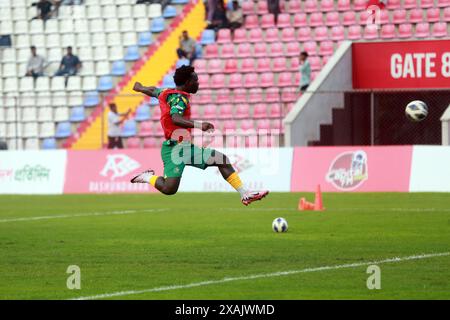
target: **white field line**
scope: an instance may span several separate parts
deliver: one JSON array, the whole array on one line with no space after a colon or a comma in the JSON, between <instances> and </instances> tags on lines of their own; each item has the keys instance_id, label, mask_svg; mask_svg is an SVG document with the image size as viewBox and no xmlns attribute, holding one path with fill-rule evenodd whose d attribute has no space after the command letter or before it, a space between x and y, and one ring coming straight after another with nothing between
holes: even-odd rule
<instances>
[{"instance_id":1,"label":"white field line","mask_svg":"<svg viewBox=\"0 0 450 320\"><path fill-rule=\"evenodd\" d=\"M79 217L95 216L118 215L125 215L130 214L141 213L158 212L167 211L168 209L161 208L163 209L153 209L131 210L114 211L106 212L93 212L89 213L67 214L58 215L38 216L32 217L14 218L0 219L0 223L16 222L29 221L43 220L56 219L70 218Z\"/></svg>"},{"instance_id":2,"label":"white field line","mask_svg":"<svg viewBox=\"0 0 450 320\"><path fill-rule=\"evenodd\" d=\"M450 208L367 208L369 207L363 208L358 208L352 207L350 208L327 208L326 213L327 210L332 211L365 211L386 212L450 212ZM225 211L237 211L241 212L248 211L298 211L298 208L288 207L290 208L284 208L218 208L218 210Z\"/></svg>"},{"instance_id":3,"label":"white field line","mask_svg":"<svg viewBox=\"0 0 450 320\"><path fill-rule=\"evenodd\" d=\"M222 279L190 283L183 285L172 285L148 289L138 290L122 291L110 293L89 296L74 298L72 300L89 300L109 298L123 296L133 295L145 293L167 291L212 285L238 281L244 281L264 278L268 278L292 275L297 274L341 269L352 268L369 265L375 265L387 263L433 258L436 257L449 256L450 252L445 252L441 253L435 253L416 255L404 257L398 257L375 261L337 265L325 266L287 271L262 274L258 274L236 277L227 277Z\"/></svg>"}]
</instances>

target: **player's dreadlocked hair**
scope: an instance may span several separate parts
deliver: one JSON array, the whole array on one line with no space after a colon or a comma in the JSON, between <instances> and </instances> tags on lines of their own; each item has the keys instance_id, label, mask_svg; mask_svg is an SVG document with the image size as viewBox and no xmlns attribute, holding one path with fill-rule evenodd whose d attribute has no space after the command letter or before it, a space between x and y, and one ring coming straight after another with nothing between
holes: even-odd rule
<instances>
[{"instance_id":1,"label":"player's dreadlocked hair","mask_svg":"<svg viewBox=\"0 0 450 320\"><path fill-rule=\"evenodd\" d=\"M184 65L176 69L174 76L174 81L177 86L181 86L185 84L190 78L195 69L191 66L186 66Z\"/></svg>"}]
</instances>

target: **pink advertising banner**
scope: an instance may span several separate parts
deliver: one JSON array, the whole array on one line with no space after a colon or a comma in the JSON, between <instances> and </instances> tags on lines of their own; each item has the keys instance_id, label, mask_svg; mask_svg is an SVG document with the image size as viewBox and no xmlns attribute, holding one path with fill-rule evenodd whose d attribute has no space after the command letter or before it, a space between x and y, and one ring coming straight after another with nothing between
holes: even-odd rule
<instances>
[{"instance_id":1,"label":"pink advertising banner","mask_svg":"<svg viewBox=\"0 0 450 320\"><path fill-rule=\"evenodd\" d=\"M154 170L157 174L162 174L163 167L159 149L149 149L145 150L117 150L83 151L68 151L67 160L66 177L64 187L64 193L124 193L147 192L157 192L154 188L146 184L131 184L130 180L135 174L150 168Z\"/></svg>"},{"instance_id":2,"label":"pink advertising banner","mask_svg":"<svg viewBox=\"0 0 450 320\"><path fill-rule=\"evenodd\" d=\"M291 186L291 191L315 191L317 185L320 184L322 191L341 192L351 191L360 192L374 192L389 191L408 192L411 169L412 146L392 146L388 147L317 147L311 148L303 147L295 148L292 171Z\"/></svg>"}]
</instances>

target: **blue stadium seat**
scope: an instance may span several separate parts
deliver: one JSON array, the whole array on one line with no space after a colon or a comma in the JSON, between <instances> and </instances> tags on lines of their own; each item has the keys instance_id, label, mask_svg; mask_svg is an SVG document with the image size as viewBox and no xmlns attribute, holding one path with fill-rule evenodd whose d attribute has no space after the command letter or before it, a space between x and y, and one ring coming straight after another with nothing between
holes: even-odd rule
<instances>
[{"instance_id":1,"label":"blue stadium seat","mask_svg":"<svg viewBox=\"0 0 450 320\"><path fill-rule=\"evenodd\" d=\"M179 59L176 64L176 68L178 68L184 65L187 66L191 65L190 64L190 61L188 59L182 58L183 59Z\"/></svg>"},{"instance_id":2,"label":"blue stadium seat","mask_svg":"<svg viewBox=\"0 0 450 320\"><path fill-rule=\"evenodd\" d=\"M152 22L150 30L153 33L157 33L161 32L165 30L165 19L161 17L160 18L156 18L152 20Z\"/></svg>"},{"instance_id":3,"label":"blue stadium seat","mask_svg":"<svg viewBox=\"0 0 450 320\"><path fill-rule=\"evenodd\" d=\"M149 32L142 32L140 33L139 34L138 41L138 45L141 46L148 46L153 43L152 34Z\"/></svg>"},{"instance_id":4,"label":"blue stadium seat","mask_svg":"<svg viewBox=\"0 0 450 320\"><path fill-rule=\"evenodd\" d=\"M114 86L112 77L110 76L102 76L99 81L99 84L97 89L100 91L107 91L111 90Z\"/></svg>"},{"instance_id":5,"label":"blue stadium seat","mask_svg":"<svg viewBox=\"0 0 450 320\"><path fill-rule=\"evenodd\" d=\"M171 3L174 4L187 4L189 0L172 0Z\"/></svg>"},{"instance_id":6,"label":"blue stadium seat","mask_svg":"<svg viewBox=\"0 0 450 320\"><path fill-rule=\"evenodd\" d=\"M151 116L150 107L148 104L142 104L142 105L138 107L136 112L135 119L137 121L142 121L149 120Z\"/></svg>"},{"instance_id":7,"label":"blue stadium seat","mask_svg":"<svg viewBox=\"0 0 450 320\"><path fill-rule=\"evenodd\" d=\"M215 43L215 32L216 31L207 29L203 31L200 42L202 45L206 45Z\"/></svg>"},{"instance_id":8,"label":"blue stadium seat","mask_svg":"<svg viewBox=\"0 0 450 320\"><path fill-rule=\"evenodd\" d=\"M196 56L197 58L201 58L203 57L203 53L202 46L199 44L197 44L196 47Z\"/></svg>"},{"instance_id":9,"label":"blue stadium seat","mask_svg":"<svg viewBox=\"0 0 450 320\"><path fill-rule=\"evenodd\" d=\"M85 120L85 113L84 106L79 106L71 108L71 111L69 119L70 122L80 122Z\"/></svg>"},{"instance_id":10,"label":"blue stadium seat","mask_svg":"<svg viewBox=\"0 0 450 320\"><path fill-rule=\"evenodd\" d=\"M42 145L42 149L50 150L57 149L57 144L55 139L53 138L47 138L43 140Z\"/></svg>"},{"instance_id":11,"label":"blue stadium seat","mask_svg":"<svg viewBox=\"0 0 450 320\"><path fill-rule=\"evenodd\" d=\"M97 91L91 91L84 94L84 101L83 103L85 107L92 107L96 106L100 103L100 99L99 95Z\"/></svg>"},{"instance_id":12,"label":"blue stadium seat","mask_svg":"<svg viewBox=\"0 0 450 320\"><path fill-rule=\"evenodd\" d=\"M124 61L121 60L113 62L111 74L114 76L122 76L126 74L126 66Z\"/></svg>"},{"instance_id":13,"label":"blue stadium seat","mask_svg":"<svg viewBox=\"0 0 450 320\"><path fill-rule=\"evenodd\" d=\"M167 19L168 18L174 18L177 14L176 8L174 6L168 5L166 7L163 12L163 17Z\"/></svg>"},{"instance_id":14,"label":"blue stadium seat","mask_svg":"<svg viewBox=\"0 0 450 320\"><path fill-rule=\"evenodd\" d=\"M125 120L122 130L122 137L131 137L136 135L137 133L137 125L135 120L131 119L126 121Z\"/></svg>"},{"instance_id":15,"label":"blue stadium seat","mask_svg":"<svg viewBox=\"0 0 450 320\"><path fill-rule=\"evenodd\" d=\"M140 56L139 51L139 47L137 46L129 46L127 49L124 59L126 61L134 61L138 60Z\"/></svg>"},{"instance_id":16,"label":"blue stadium seat","mask_svg":"<svg viewBox=\"0 0 450 320\"><path fill-rule=\"evenodd\" d=\"M70 136L71 134L71 123L69 122L61 122L57 124L55 136L57 138L66 138Z\"/></svg>"},{"instance_id":17,"label":"blue stadium seat","mask_svg":"<svg viewBox=\"0 0 450 320\"><path fill-rule=\"evenodd\" d=\"M173 74L169 74L165 76L164 75L162 86L165 88L172 88L176 87L173 77Z\"/></svg>"}]
</instances>

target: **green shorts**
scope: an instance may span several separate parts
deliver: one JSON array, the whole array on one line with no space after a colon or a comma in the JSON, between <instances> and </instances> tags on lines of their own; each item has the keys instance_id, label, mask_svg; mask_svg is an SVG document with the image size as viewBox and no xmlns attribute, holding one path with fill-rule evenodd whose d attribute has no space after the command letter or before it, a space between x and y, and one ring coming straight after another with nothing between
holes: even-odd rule
<instances>
[{"instance_id":1,"label":"green shorts","mask_svg":"<svg viewBox=\"0 0 450 320\"><path fill-rule=\"evenodd\" d=\"M178 143L172 140L168 140L163 142L161 151L161 155L164 166L164 177L181 177L184 169L186 165L192 166L204 170L208 166L207 162L214 154L215 150L208 148L201 148L194 145L189 142L184 142Z\"/></svg>"}]
</instances>

